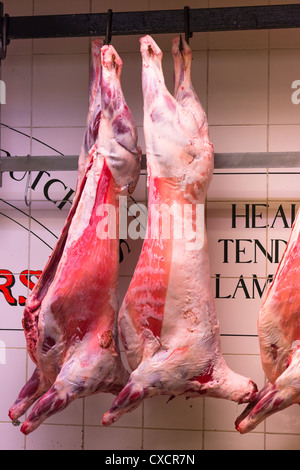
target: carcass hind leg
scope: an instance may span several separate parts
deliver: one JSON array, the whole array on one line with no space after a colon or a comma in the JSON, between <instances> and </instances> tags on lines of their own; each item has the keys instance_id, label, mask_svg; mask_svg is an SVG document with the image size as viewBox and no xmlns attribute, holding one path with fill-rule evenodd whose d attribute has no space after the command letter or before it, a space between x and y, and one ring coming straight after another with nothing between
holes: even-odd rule
<instances>
[{"instance_id":1,"label":"carcass hind leg","mask_svg":"<svg viewBox=\"0 0 300 470\"><path fill-rule=\"evenodd\" d=\"M34 406L28 418L23 424L20 431L26 435L32 432L40 426L47 418L56 413L62 410L68 406L70 402L77 398L78 393L66 393L65 388L65 384L56 381L51 387L37 402Z\"/></svg>"},{"instance_id":2,"label":"carcass hind leg","mask_svg":"<svg viewBox=\"0 0 300 470\"><path fill-rule=\"evenodd\" d=\"M187 357L188 347L176 348L171 351L161 351L149 358L145 358L137 368L133 371L127 384L115 399L112 404L111 408L105 413L102 420L102 424L107 426L118 420L125 413L130 412L137 408L145 398L149 398L158 395L168 395L171 397L180 395L184 395L188 397L198 397L203 395L227 399L241 403L251 401L254 397L258 387L249 379L233 372L224 364L220 368L222 372L221 376L214 372L213 365L209 363L204 367L199 376L193 376L193 372L189 370Z\"/></svg>"},{"instance_id":3,"label":"carcass hind leg","mask_svg":"<svg viewBox=\"0 0 300 470\"><path fill-rule=\"evenodd\" d=\"M178 36L172 40L172 52L174 63L174 96L177 102L187 110L191 112L198 123L199 127L205 126L205 130L207 127L207 119L204 110L194 89L191 79L192 51L186 41L182 38L182 50L180 50L180 37Z\"/></svg>"},{"instance_id":4,"label":"carcass hind leg","mask_svg":"<svg viewBox=\"0 0 300 470\"><path fill-rule=\"evenodd\" d=\"M149 388L138 381L135 381L132 377L113 402L110 408L104 415L102 419L102 423L104 426L108 426L112 424L119 419L120 419L123 414L134 411L142 402L145 398L149 396Z\"/></svg>"},{"instance_id":5,"label":"carcass hind leg","mask_svg":"<svg viewBox=\"0 0 300 470\"><path fill-rule=\"evenodd\" d=\"M247 414L246 412L247 408L241 416L236 419L236 429L242 434L252 431L260 423L268 417L275 413L292 405L300 402L300 348L298 347L292 354L290 358L290 363L286 370L278 377L272 386L265 386L259 393L260 399L254 408Z\"/></svg>"},{"instance_id":6,"label":"carcass hind leg","mask_svg":"<svg viewBox=\"0 0 300 470\"><path fill-rule=\"evenodd\" d=\"M33 403L49 389L51 384L45 378L38 368L36 368L31 377L24 386L15 402L12 406L9 411L9 417L14 421L23 415Z\"/></svg>"}]
</instances>

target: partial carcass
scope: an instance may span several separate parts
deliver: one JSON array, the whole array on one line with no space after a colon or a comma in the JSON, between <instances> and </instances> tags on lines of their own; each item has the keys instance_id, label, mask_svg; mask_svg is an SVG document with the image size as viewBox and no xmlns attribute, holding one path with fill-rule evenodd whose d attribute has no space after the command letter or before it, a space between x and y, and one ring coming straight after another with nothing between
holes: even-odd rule
<instances>
[{"instance_id":1,"label":"partial carcass","mask_svg":"<svg viewBox=\"0 0 300 470\"><path fill-rule=\"evenodd\" d=\"M136 186L140 171L141 150L137 145L137 131L133 118L124 98L120 80L122 62L113 46L102 46L100 55L97 43L93 49L97 72L91 88L95 95L91 96L87 129L79 166L78 184L72 208L60 238L41 277L26 302L23 323L29 353L36 365L35 371L20 393L9 413L11 420L18 420L36 400L38 400L20 430L25 434L32 432L48 417L62 410L75 399L101 392L118 393L128 380L128 373L121 361L116 328L116 319L119 308L118 301L119 238L118 223L119 196L131 194Z\"/></svg>"},{"instance_id":2,"label":"partial carcass","mask_svg":"<svg viewBox=\"0 0 300 470\"><path fill-rule=\"evenodd\" d=\"M236 428L242 434L250 431L269 416L292 405L300 403L300 296L299 292L300 278L300 209L296 217L285 251L281 259L273 280L269 287L263 300L258 319L258 333L262 365L268 381L264 387L258 393L253 403L249 404L236 421Z\"/></svg>"},{"instance_id":3,"label":"partial carcass","mask_svg":"<svg viewBox=\"0 0 300 470\"><path fill-rule=\"evenodd\" d=\"M175 70L175 98L166 89L162 68L162 52L150 35L140 39L143 63L142 78L144 101L144 126L149 180L148 217L147 233L133 277L121 308L119 319L119 330L132 371L129 382L115 399L101 421L105 425L110 425L125 413L138 407L144 398L160 395L195 397L215 397L228 399L241 403L250 401L256 393L256 386L251 380L232 371L226 364L221 351L219 325L216 314L211 283L207 240L204 225L204 207L207 191L213 174L214 156L213 147L209 139L206 115L196 95L191 82L191 49L183 39L181 51L179 36L174 39L172 48Z\"/></svg>"}]
</instances>

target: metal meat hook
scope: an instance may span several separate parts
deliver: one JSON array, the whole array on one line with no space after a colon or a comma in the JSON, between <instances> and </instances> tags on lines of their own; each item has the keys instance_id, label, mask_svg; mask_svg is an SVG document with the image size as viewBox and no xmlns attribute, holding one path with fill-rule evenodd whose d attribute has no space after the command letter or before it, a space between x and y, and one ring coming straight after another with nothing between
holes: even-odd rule
<instances>
[{"instance_id":1,"label":"metal meat hook","mask_svg":"<svg viewBox=\"0 0 300 470\"><path fill-rule=\"evenodd\" d=\"M193 35L193 34L190 30L190 7L186 6L184 8L184 28L185 40L189 45L189 37L190 39ZM182 35L180 34L179 50L182 54L183 50L183 44Z\"/></svg>"},{"instance_id":2,"label":"metal meat hook","mask_svg":"<svg viewBox=\"0 0 300 470\"><path fill-rule=\"evenodd\" d=\"M193 36L193 32L190 31L190 7L186 6L184 8L184 28L185 36L185 40L189 45L189 39Z\"/></svg>"},{"instance_id":3,"label":"metal meat hook","mask_svg":"<svg viewBox=\"0 0 300 470\"><path fill-rule=\"evenodd\" d=\"M0 37L0 61L4 59L5 59L7 51L7 45L8 45L10 41L7 37L7 33L9 16L8 14L3 15L3 4L4 3L0 2L0 15L1 23L0 21L1 26Z\"/></svg>"},{"instance_id":4,"label":"metal meat hook","mask_svg":"<svg viewBox=\"0 0 300 470\"><path fill-rule=\"evenodd\" d=\"M109 45L111 41L112 33L111 35L112 17L112 9L108 9L106 23L106 33L104 43L104 45Z\"/></svg>"}]
</instances>

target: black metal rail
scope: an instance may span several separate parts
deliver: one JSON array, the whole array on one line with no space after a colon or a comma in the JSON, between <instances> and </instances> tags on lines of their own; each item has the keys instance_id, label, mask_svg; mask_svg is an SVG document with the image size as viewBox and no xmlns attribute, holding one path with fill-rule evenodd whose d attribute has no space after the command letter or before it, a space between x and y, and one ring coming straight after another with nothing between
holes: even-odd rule
<instances>
[{"instance_id":1,"label":"black metal rail","mask_svg":"<svg viewBox=\"0 0 300 470\"><path fill-rule=\"evenodd\" d=\"M189 28L191 33L201 32L247 30L291 28L300 28L300 4L287 4L285 5L269 5L259 6L189 9ZM50 15L42 16L8 17L7 39L75 37L104 36L106 32L107 18L107 13L92 13L87 14ZM111 32L112 36L148 34L181 33L185 31L185 20L184 9L180 10L139 11L131 12L112 12ZM10 15L9 10L5 13Z\"/></svg>"}]
</instances>

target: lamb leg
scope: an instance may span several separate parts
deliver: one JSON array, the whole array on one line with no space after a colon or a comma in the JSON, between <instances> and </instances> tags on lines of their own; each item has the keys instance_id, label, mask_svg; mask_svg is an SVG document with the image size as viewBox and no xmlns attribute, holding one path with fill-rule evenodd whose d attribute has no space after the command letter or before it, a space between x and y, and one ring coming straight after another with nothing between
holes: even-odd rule
<instances>
[{"instance_id":1,"label":"lamb leg","mask_svg":"<svg viewBox=\"0 0 300 470\"><path fill-rule=\"evenodd\" d=\"M259 392L260 399L253 409L249 413L249 409L246 408L245 412L236 420L236 429L242 434L249 432L256 428L258 424L273 414L286 408L293 404L300 403L300 348L298 347L291 356L289 366L277 379L273 385L269 384Z\"/></svg>"},{"instance_id":2,"label":"lamb leg","mask_svg":"<svg viewBox=\"0 0 300 470\"><path fill-rule=\"evenodd\" d=\"M240 403L251 401L257 389L250 379L235 373L227 367L221 352L218 320L216 315L211 284L206 233L203 229L204 219L198 217L205 200L213 169L213 149L208 136L208 128L205 114L192 88L189 75L191 56L191 51L185 43L182 53L178 50L178 38L172 43L175 63L175 79L177 101L166 89L162 68L162 52L150 36L141 39L141 50L143 61L144 124L149 178L148 219L147 232L139 260L119 314L119 328L132 372L128 383L114 401L102 421L104 425L110 425L124 413L136 408L144 398L160 395L195 397L206 396L230 399ZM177 224L188 205L192 222L188 231L179 231ZM174 229L164 234L164 222L167 215ZM164 206L164 211L157 213ZM186 221L184 216L180 222Z\"/></svg>"},{"instance_id":3,"label":"lamb leg","mask_svg":"<svg viewBox=\"0 0 300 470\"><path fill-rule=\"evenodd\" d=\"M71 218L60 251L60 255L49 278L45 275L44 282L41 286L43 294L36 299L38 315L28 322L28 335L34 330L35 339L34 352L39 374L47 379L47 392L39 398L40 393L31 393L30 403L38 399L31 413L20 430L27 434L36 429L45 419L69 405L74 399L102 392L117 394L128 381L128 373L121 360L116 329L118 306L119 232L118 222L119 196L131 194L139 178L141 151L137 146L137 133L135 124L122 92L120 79L122 62L113 46L102 46L101 51L101 119L96 143L89 153L89 163L85 170ZM21 411L16 400L10 411L12 417Z\"/></svg>"}]
</instances>

